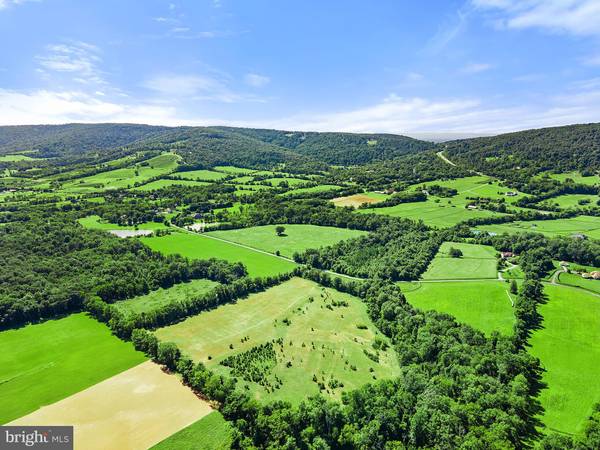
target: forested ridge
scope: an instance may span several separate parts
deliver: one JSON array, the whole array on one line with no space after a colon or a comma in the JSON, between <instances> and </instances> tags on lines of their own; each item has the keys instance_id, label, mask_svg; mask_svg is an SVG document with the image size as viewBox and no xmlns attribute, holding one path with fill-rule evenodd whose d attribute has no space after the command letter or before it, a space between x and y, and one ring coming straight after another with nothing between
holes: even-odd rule
<instances>
[{"instance_id":1,"label":"forested ridge","mask_svg":"<svg viewBox=\"0 0 600 450\"><path fill-rule=\"evenodd\" d=\"M472 168L484 173L511 180L526 180L532 176L545 171L568 172L576 170L586 174L592 174L600 171L600 123L586 124L528 130L494 136L452 141L439 144L439 148L444 151L451 160L464 166Z\"/></svg>"}]
</instances>

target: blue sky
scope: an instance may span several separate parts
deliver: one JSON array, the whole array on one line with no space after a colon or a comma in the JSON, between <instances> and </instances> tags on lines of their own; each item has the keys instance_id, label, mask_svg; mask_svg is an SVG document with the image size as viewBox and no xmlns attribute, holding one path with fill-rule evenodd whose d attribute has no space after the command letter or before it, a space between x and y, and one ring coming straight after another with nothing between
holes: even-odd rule
<instances>
[{"instance_id":1,"label":"blue sky","mask_svg":"<svg viewBox=\"0 0 600 450\"><path fill-rule=\"evenodd\" d=\"M431 133L483 134L545 126L600 121L600 0L588 0L344 1L207 0L185 1L142 1L0 0L0 124L87 122L132 122L160 124L259 126L286 129L400 133L416 135Z\"/></svg>"}]
</instances>

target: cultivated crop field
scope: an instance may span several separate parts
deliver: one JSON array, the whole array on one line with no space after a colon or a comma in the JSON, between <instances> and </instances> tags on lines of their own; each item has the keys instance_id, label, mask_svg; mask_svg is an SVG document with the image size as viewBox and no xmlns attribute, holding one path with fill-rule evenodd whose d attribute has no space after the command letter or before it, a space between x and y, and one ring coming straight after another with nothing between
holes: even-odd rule
<instances>
[{"instance_id":1,"label":"cultivated crop field","mask_svg":"<svg viewBox=\"0 0 600 450\"><path fill-rule=\"evenodd\" d=\"M150 447L183 428L210 414L212 410L208 403L200 399L175 376L163 372L160 367L152 362L147 361L60 401L12 422L11 425L44 425L69 424L74 426L74 440L78 449L142 449Z\"/></svg>"},{"instance_id":2,"label":"cultivated crop field","mask_svg":"<svg viewBox=\"0 0 600 450\"><path fill-rule=\"evenodd\" d=\"M473 279L497 278L497 267L496 252L492 247L480 245L462 243L444 242L441 246L437 254L422 277L423 280ZM463 256L459 258L451 258L448 253L451 247L462 251Z\"/></svg>"},{"instance_id":3,"label":"cultivated crop field","mask_svg":"<svg viewBox=\"0 0 600 450\"><path fill-rule=\"evenodd\" d=\"M369 204L381 202L390 196L385 194L370 192L366 193L358 194L342 197L338 197L331 200L335 206L344 207L348 206L356 208L365 203L369 203Z\"/></svg>"},{"instance_id":4,"label":"cultivated crop field","mask_svg":"<svg viewBox=\"0 0 600 450\"><path fill-rule=\"evenodd\" d=\"M147 237L141 238L142 242L157 251L167 254L179 254L186 257L200 259L208 259L212 257L226 260L232 262L241 262L247 267L250 277L275 275L293 270L297 266L294 262L255 250L238 245L199 234L180 232L174 232L168 235L159 237Z\"/></svg>"},{"instance_id":5,"label":"cultivated crop field","mask_svg":"<svg viewBox=\"0 0 600 450\"><path fill-rule=\"evenodd\" d=\"M276 225L259 226L240 229L214 231L206 233L207 235L242 244L272 253L279 251L283 256L290 257L296 252L301 252L307 249L332 245L340 241L368 234L363 231L331 227L308 225L286 224L284 233L280 237L276 233Z\"/></svg>"},{"instance_id":6,"label":"cultivated crop field","mask_svg":"<svg viewBox=\"0 0 600 450\"><path fill-rule=\"evenodd\" d=\"M515 300L514 295L509 293L509 285L503 282L491 280L484 281L428 282L400 283L401 288L407 299L413 306L425 310L434 310L452 315L458 320L484 332L489 336L494 330L508 336L512 335L515 319L511 299Z\"/></svg>"},{"instance_id":7,"label":"cultivated crop field","mask_svg":"<svg viewBox=\"0 0 600 450\"><path fill-rule=\"evenodd\" d=\"M584 423L592 409L592 405L600 400L600 385L598 381L598 369L600 365L600 299L579 289L545 284L544 290L548 298L547 303L537 307L543 318L542 328L534 332L530 340L531 347L530 353L540 359L546 371L543 376L543 381L549 386L540 394L540 400L546 411L542 418L548 429L568 433L581 432Z\"/></svg>"},{"instance_id":8,"label":"cultivated crop field","mask_svg":"<svg viewBox=\"0 0 600 450\"><path fill-rule=\"evenodd\" d=\"M125 313L131 313L138 314L144 312L148 312L168 304L199 296L208 292L220 284L210 280L202 279L190 280L192 281L177 284L165 289L161 288L144 295L134 297L130 299L119 301L113 304L118 308Z\"/></svg>"},{"instance_id":9,"label":"cultivated crop field","mask_svg":"<svg viewBox=\"0 0 600 450\"><path fill-rule=\"evenodd\" d=\"M305 279L294 278L264 292L251 295L248 299L205 312L174 325L156 330L159 340L174 342L195 360L203 362L209 367L227 375L231 369L219 364L228 356L244 354L256 346L281 339L280 343L272 344L276 357L260 362L266 366L264 380L260 382L243 381L257 398L282 399L297 403L305 397L319 392L319 383L323 383L322 393L338 398L343 390L353 389L374 379L394 376L398 370L398 363L392 348L376 350L372 345L376 340L387 345L387 340L370 321L364 304L355 297L326 288ZM377 355L379 362L370 359L367 354ZM244 366L258 363L254 361Z\"/></svg>"},{"instance_id":10,"label":"cultivated crop field","mask_svg":"<svg viewBox=\"0 0 600 450\"><path fill-rule=\"evenodd\" d=\"M52 320L37 324L0 332L0 392L0 423L5 423L34 411L38 408L58 401L142 362L146 359L143 354L134 350L132 345L113 336L107 327L84 314L78 313L62 319Z\"/></svg>"}]
</instances>

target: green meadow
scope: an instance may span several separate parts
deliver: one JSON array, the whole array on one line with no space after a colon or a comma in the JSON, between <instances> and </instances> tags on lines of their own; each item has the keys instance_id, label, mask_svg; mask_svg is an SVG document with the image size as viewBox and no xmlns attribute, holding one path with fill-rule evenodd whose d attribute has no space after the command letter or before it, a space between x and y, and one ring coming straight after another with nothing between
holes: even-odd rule
<instances>
[{"instance_id":1,"label":"green meadow","mask_svg":"<svg viewBox=\"0 0 600 450\"><path fill-rule=\"evenodd\" d=\"M203 235L183 232L175 232L168 235L159 237L148 237L140 238L142 242L154 250L167 254L179 254L186 257L200 259L207 259L212 257L226 260L232 262L241 262L247 267L249 275L253 277L262 276L270 276L291 271L296 267L296 263L230 243L211 238Z\"/></svg>"},{"instance_id":2,"label":"green meadow","mask_svg":"<svg viewBox=\"0 0 600 450\"><path fill-rule=\"evenodd\" d=\"M532 232L541 233L550 236L569 236L573 234L581 233L591 238L600 239L600 217L586 216L583 215L575 217L563 219L528 221L517 221L504 224L484 225L476 227L479 230L498 233L506 233Z\"/></svg>"},{"instance_id":3,"label":"green meadow","mask_svg":"<svg viewBox=\"0 0 600 450\"><path fill-rule=\"evenodd\" d=\"M156 190L175 185L178 186L203 186L209 184L208 182L188 180L187 179L179 180L163 179L159 179L132 189L132 190L145 191L149 191Z\"/></svg>"},{"instance_id":4,"label":"green meadow","mask_svg":"<svg viewBox=\"0 0 600 450\"><path fill-rule=\"evenodd\" d=\"M206 279L197 279L192 281L177 284L165 289L161 288L144 295L137 296L130 299L119 301L114 304L118 309L125 313L139 314L144 312L148 312L168 304L199 296L208 292L220 284Z\"/></svg>"},{"instance_id":5,"label":"green meadow","mask_svg":"<svg viewBox=\"0 0 600 450\"><path fill-rule=\"evenodd\" d=\"M232 427L223 417L218 411L214 411L198 421L174 434L153 447L152 450L194 450L198 449L205 450L229 450L231 446L231 437Z\"/></svg>"},{"instance_id":6,"label":"green meadow","mask_svg":"<svg viewBox=\"0 0 600 450\"><path fill-rule=\"evenodd\" d=\"M365 304L356 297L327 288L301 278L294 278L264 292L253 294L246 299L205 312L174 325L160 329L155 332L160 340L174 342L196 361L200 361L219 373L229 374L231 369L220 364L228 356L244 354L258 345L281 339L281 344L273 343L276 356L264 373L266 383L262 384L237 377L241 386L246 386L256 398L272 400L278 399L290 401L296 404L308 396L320 392L334 398L340 398L342 391L354 389L372 380L396 376L399 369L396 356L387 339L370 321ZM279 387L273 388L277 379L282 380ZM383 346L376 349L373 344L377 341Z\"/></svg>"},{"instance_id":7,"label":"green meadow","mask_svg":"<svg viewBox=\"0 0 600 450\"><path fill-rule=\"evenodd\" d=\"M600 280L586 279L577 274L567 273L559 273L558 281L562 284L578 287L600 294Z\"/></svg>"},{"instance_id":8,"label":"green meadow","mask_svg":"<svg viewBox=\"0 0 600 450\"><path fill-rule=\"evenodd\" d=\"M541 392L540 401L545 410L542 420L549 430L567 433L579 433L592 410L592 406L600 400L600 383L598 383L598 369L600 365L600 298L579 289L545 284L544 290L548 298L548 302L537 307L543 318L542 328L534 332L529 340L531 354L541 360L542 365L546 370L543 375L543 380L548 387Z\"/></svg>"},{"instance_id":9,"label":"green meadow","mask_svg":"<svg viewBox=\"0 0 600 450\"><path fill-rule=\"evenodd\" d=\"M290 195L310 193L315 193L341 189L341 186L326 184L320 185L309 187L293 189L280 195Z\"/></svg>"},{"instance_id":10,"label":"green meadow","mask_svg":"<svg viewBox=\"0 0 600 450\"><path fill-rule=\"evenodd\" d=\"M562 182L569 178L573 180L574 182L579 184L594 185L600 185L600 176L596 175L586 176L582 176L580 172L569 172L567 173L555 174L551 174L550 177L559 181Z\"/></svg>"},{"instance_id":11,"label":"green meadow","mask_svg":"<svg viewBox=\"0 0 600 450\"><path fill-rule=\"evenodd\" d=\"M230 174L249 174L255 172L255 170L251 169L237 167L235 166L215 166L212 170L223 172Z\"/></svg>"},{"instance_id":12,"label":"green meadow","mask_svg":"<svg viewBox=\"0 0 600 450\"><path fill-rule=\"evenodd\" d=\"M469 279L476 279L497 278L497 267L496 252L494 248L487 246L472 244L448 242L444 242L440 247L438 252L426 271L422 276L423 280ZM462 251L463 256L459 258L451 258L448 253L451 247Z\"/></svg>"},{"instance_id":13,"label":"green meadow","mask_svg":"<svg viewBox=\"0 0 600 450\"><path fill-rule=\"evenodd\" d=\"M17 154L12 154L8 155L1 155L0 158L0 162L13 162L26 161L30 161L36 159L25 155Z\"/></svg>"},{"instance_id":14,"label":"green meadow","mask_svg":"<svg viewBox=\"0 0 600 450\"><path fill-rule=\"evenodd\" d=\"M62 190L69 192L92 192L100 190L124 188L132 187L136 183L142 183L150 179L171 173L177 168L179 156L171 153L165 153L131 167L111 170L87 177L79 179L66 183L62 186Z\"/></svg>"},{"instance_id":15,"label":"green meadow","mask_svg":"<svg viewBox=\"0 0 600 450\"><path fill-rule=\"evenodd\" d=\"M272 178L264 180L266 182L270 184L275 187L280 185L281 183L285 181L291 187L299 185L305 184L310 181L308 181L303 179L288 177L284 178Z\"/></svg>"},{"instance_id":16,"label":"green meadow","mask_svg":"<svg viewBox=\"0 0 600 450\"><path fill-rule=\"evenodd\" d=\"M6 423L71 395L138 364L146 359L142 353L135 351L131 343L125 342L112 335L108 327L82 313L77 313L64 318L0 332L0 417L0 423Z\"/></svg>"},{"instance_id":17,"label":"green meadow","mask_svg":"<svg viewBox=\"0 0 600 450\"><path fill-rule=\"evenodd\" d=\"M580 208L594 206L598 206L597 203L600 199L599 195L575 194L568 194L550 198L541 204L548 204L557 206L562 209L573 208ZM585 202L584 204L580 204L579 202Z\"/></svg>"},{"instance_id":18,"label":"green meadow","mask_svg":"<svg viewBox=\"0 0 600 450\"><path fill-rule=\"evenodd\" d=\"M193 171L177 172L172 175L178 176L184 179L199 181L213 181L220 180L228 176L226 173L209 170L195 170Z\"/></svg>"},{"instance_id":19,"label":"green meadow","mask_svg":"<svg viewBox=\"0 0 600 450\"><path fill-rule=\"evenodd\" d=\"M245 245L272 253L279 251L282 256L291 257L296 252L301 252L307 249L332 245L342 240L358 237L367 234L367 232L342 228L308 225L284 224L285 230L284 235L278 236L275 231L276 225L259 226L232 230L222 230L209 232L205 234Z\"/></svg>"},{"instance_id":20,"label":"green meadow","mask_svg":"<svg viewBox=\"0 0 600 450\"><path fill-rule=\"evenodd\" d=\"M515 300L514 295L509 293L509 283L491 280L483 280L481 281L442 282L412 282L400 283L401 288L409 303L422 310L434 310L452 315L460 322L465 323L490 335L493 331L497 331L504 335L512 335L515 319L511 299Z\"/></svg>"}]
</instances>

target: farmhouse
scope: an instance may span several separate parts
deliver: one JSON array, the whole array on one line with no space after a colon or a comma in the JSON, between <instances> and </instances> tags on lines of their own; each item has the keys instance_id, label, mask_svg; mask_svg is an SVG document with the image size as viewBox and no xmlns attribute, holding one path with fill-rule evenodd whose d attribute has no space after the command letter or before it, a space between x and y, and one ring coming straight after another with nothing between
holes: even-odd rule
<instances>
[{"instance_id":1,"label":"farmhouse","mask_svg":"<svg viewBox=\"0 0 600 450\"><path fill-rule=\"evenodd\" d=\"M505 193L506 196L513 197L518 195L518 193L514 191L509 191Z\"/></svg>"},{"instance_id":2,"label":"farmhouse","mask_svg":"<svg viewBox=\"0 0 600 450\"><path fill-rule=\"evenodd\" d=\"M587 236L585 234L579 233L575 233L571 235L572 238L577 239L583 240L587 239Z\"/></svg>"},{"instance_id":3,"label":"farmhouse","mask_svg":"<svg viewBox=\"0 0 600 450\"><path fill-rule=\"evenodd\" d=\"M513 252L507 251L503 252L501 252L501 258L504 259L510 258L515 256Z\"/></svg>"}]
</instances>

